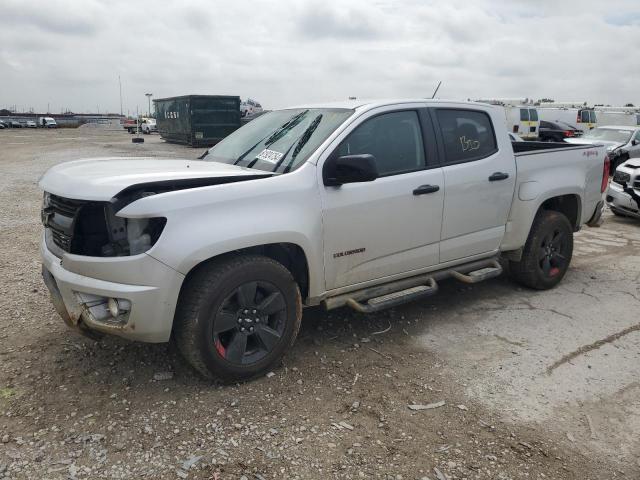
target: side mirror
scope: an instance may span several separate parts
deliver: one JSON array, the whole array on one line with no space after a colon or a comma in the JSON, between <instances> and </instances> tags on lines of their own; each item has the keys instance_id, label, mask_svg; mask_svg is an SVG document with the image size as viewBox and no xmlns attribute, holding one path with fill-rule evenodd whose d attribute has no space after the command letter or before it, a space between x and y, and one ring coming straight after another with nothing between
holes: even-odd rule
<instances>
[{"instance_id":1,"label":"side mirror","mask_svg":"<svg viewBox=\"0 0 640 480\"><path fill-rule=\"evenodd\" d=\"M349 183L369 182L378 178L378 172L374 156L369 154L362 154L360 155L349 155L337 157L333 156L327 159L323 168L323 181L325 186L338 186Z\"/></svg>"},{"instance_id":2,"label":"side mirror","mask_svg":"<svg viewBox=\"0 0 640 480\"><path fill-rule=\"evenodd\" d=\"M639 144L640 142L638 140L634 139L633 139L631 143L633 147L634 146L635 146Z\"/></svg>"}]
</instances>

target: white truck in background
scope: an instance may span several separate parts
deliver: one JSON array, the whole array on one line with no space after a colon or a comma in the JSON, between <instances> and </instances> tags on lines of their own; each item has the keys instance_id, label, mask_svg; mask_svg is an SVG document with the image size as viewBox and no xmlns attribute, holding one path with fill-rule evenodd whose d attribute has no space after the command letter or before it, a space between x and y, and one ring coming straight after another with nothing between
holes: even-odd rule
<instances>
[{"instance_id":1,"label":"white truck in background","mask_svg":"<svg viewBox=\"0 0 640 480\"><path fill-rule=\"evenodd\" d=\"M483 99L477 100L477 102L486 103L491 105L502 106L504 109L507 127L507 131L518 136L524 140L534 141L538 140L540 127L537 109L530 100L526 99Z\"/></svg>"},{"instance_id":2,"label":"white truck in background","mask_svg":"<svg viewBox=\"0 0 640 480\"><path fill-rule=\"evenodd\" d=\"M255 100L249 98L246 100L241 102L240 107L241 117L251 117L255 115L261 114L263 112L263 108L261 104Z\"/></svg>"},{"instance_id":3,"label":"white truck in background","mask_svg":"<svg viewBox=\"0 0 640 480\"><path fill-rule=\"evenodd\" d=\"M436 294L440 280L451 278L472 284L500 275L505 264L514 280L528 287L543 290L557 286L570 266L574 235L584 224L599 225L608 177L608 163L603 146L509 141L502 108L476 103L417 99L308 105L266 113L229 135L198 160L143 158L104 158L73 161L52 167L39 181L44 193L42 210L43 234L42 241L43 277L58 312L68 325L87 334L107 333L145 342L166 342L173 336L185 358L204 376L234 381L255 377L274 367L293 343L301 323L303 306L322 305L328 309L346 306L360 312L375 312Z\"/></svg>"},{"instance_id":4,"label":"white truck in background","mask_svg":"<svg viewBox=\"0 0 640 480\"><path fill-rule=\"evenodd\" d=\"M57 128L57 122L51 117L39 117L38 120L37 126L43 128Z\"/></svg>"}]
</instances>

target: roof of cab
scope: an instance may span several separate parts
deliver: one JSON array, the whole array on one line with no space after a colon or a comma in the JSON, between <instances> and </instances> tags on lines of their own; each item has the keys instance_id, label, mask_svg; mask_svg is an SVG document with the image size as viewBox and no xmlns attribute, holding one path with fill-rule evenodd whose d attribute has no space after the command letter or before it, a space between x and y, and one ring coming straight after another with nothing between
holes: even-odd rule
<instances>
[{"instance_id":1,"label":"roof of cab","mask_svg":"<svg viewBox=\"0 0 640 480\"><path fill-rule=\"evenodd\" d=\"M288 109L311 108L333 108L356 109L362 109L367 110L379 107L412 103L426 103L443 104L472 105L495 108L495 106L489 104L474 102L437 99L415 98L411 99L361 99L329 102L310 104L303 104L285 108Z\"/></svg>"}]
</instances>

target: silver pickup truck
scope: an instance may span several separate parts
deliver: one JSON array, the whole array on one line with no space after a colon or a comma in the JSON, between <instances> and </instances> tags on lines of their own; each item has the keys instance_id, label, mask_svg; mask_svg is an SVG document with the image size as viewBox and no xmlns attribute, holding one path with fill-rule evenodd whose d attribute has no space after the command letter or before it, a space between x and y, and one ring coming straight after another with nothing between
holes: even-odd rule
<instances>
[{"instance_id":1,"label":"silver pickup truck","mask_svg":"<svg viewBox=\"0 0 640 480\"><path fill-rule=\"evenodd\" d=\"M599 223L608 176L608 160L603 146L519 142L512 145L506 133L505 115L500 106L421 99L310 105L270 112L245 125L209 150L201 160L139 158L104 158L69 162L52 167L39 181L44 192L42 253L44 278L59 313L69 325L90 335L100 332L148 342L166 342L173 336L186 359L205 376L231 381L249 378L271 369L293 343L301 322L303 306L320 304L329 309L346 306L361 312L374 312L437 293L439 281L448 278L473 283L500 275L505 264L516 281L534 289L551 289L563 278L571 261L574 231Z\"/></svg>"}]
</instances>

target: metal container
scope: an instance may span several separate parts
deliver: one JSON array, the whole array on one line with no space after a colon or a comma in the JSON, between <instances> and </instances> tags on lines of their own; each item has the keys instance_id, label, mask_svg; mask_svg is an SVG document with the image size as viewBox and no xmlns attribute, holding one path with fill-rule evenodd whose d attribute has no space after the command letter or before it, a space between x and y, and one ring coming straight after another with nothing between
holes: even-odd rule
<instances>
[{"instance_id":1,"label":"metal container","mask_svg":"<svg viewBox=\"0 0 640 480\"><path fill-rule=\"evenodd\" d=\"M206 147L214 145L241 126L240 107L240 96L205 95L187 95L153 100L155 106L156 118L158 130L162 138L169 142L185 144L195 147Z\"/></svg>"}]
</instances>

